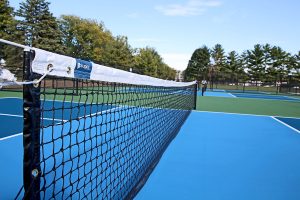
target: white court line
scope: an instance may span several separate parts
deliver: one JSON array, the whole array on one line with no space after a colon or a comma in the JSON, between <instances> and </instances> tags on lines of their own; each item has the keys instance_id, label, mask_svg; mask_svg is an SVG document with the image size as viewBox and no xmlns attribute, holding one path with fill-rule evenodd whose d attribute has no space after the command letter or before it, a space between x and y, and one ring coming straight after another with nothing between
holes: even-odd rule
<instances>
[{"instance_id":1,"label":"white court line","mask_svg":"<svg viewBox=\"0 0 300 200\"><path fill-rule=\"evenodd\" d=\"M0 113L0 116L7 116L16 117L23 118L23 115L18 115L8 114ZM48 118L44 118L42 119L49 120L61 121L62 119L56 119ZM64 121L66 121L66 120L62 120Z\"/></svg>"},{"instance_id":2,"label":"white court line","mask_svg":"<svg viewBox=\"0 0 300 200\"><path fill-rule=\"evenodd\" d=\"M89 115L86 115L89 116L94 116L101 113L101 114L109 112L109 111L113 111L117 109L119 109L122 107L117 107L115 108L106 110L95 113L93 113ZM1 141L12 138L22 135L23 135L23 132L20 133L12 135L2 138L0 138L0 142ZM3 114L1 114L0 112L0 115L7 116L22 117L24 116L17 115ZM78 120L83 118L86 117L87 116L85 116L78 118ZM61 121L61 120L54 119L54 120ZM65 122L69 120L63 120ZM48 118L43 118L46 119L50 119Z\"/></svg>"},{"instance_id":3,"label":"white court line","mask_svg":"<svg viewBox=\"0 0 300 200\"><path fill-rule=\"evenodd\" d=\"M237 98L237 96L236 96L231 93L226 93L235 98Z\"/></svg>"},{"instance_id":4,"label":"white court line","mask_svg":"<svg viewBox=\"0 0 300 200\"><path fill-rule=\"evenodd\" d=\"M106 102L102 102L102 104L101 104L94 102L92 103L84 101L80 102L79 101L63 100L56 99L54 100L49 99L43 100L45 99L40 99L42 103L43 101L50 102L65 102L70 103L75 105L78 104L94 105L104 105L104 106L109 105L104 103ZM2 98L3 99L22 99L23 101L23 98L19 97L0 97L0 102ZM113 104L108 104L111 105L115 105Z\"/></svg>"},{"instance_id":5,"label":"white court line","mask_svg":"<svg viewBox=\"0 0 300 200\"><path fill-rule=\"evenodd\" d=\"M22 135L23 135L23 131L22 133L20 133L12 135L6 137L0 138L0 142L1 141L12 138Z\"/></svg>"},{"instance_id":6,"label":"white court line","mask_svg":"<svg viewBox=\"0 0 300 200\"><path fill-rule=\"evenodd\" d=\"M191 111L194 112L209 113L220 114L229 115L238 115L251 116L266 117L271 117L268 115L261 115L253 114L237 113L224 112L210 111L204 111L195 110Z\"/></svg>"},{"instance_id":7,"label":"white court line","mask_svg":"<svg viewBox=\"0 0 300 200\"><path fill-rule=\"evenodd\" d=\"M257 98L253 97L255 98L251 97L253 98L249 97L238 97L236 98L248 99L252 99L253 101L253 99L257 100L270 101L278 101L293 102L300 102L299 100L297 101L298 100L289 99L291 100L281 99L273 99L259 98L260 97ZM250 94L249 96L251 96ZM272 96L271 94L270 96Z\"/></svg>"},{"instance_id":8,"label":"white court line","mask_svg":"<svg viewBox=\"0 0 300 200\"><path fill-rule=\"evenodd\" d=\"M24 116L22 115L16 115L10 114L0 113L1 116L9 116L16 117L20 117L20 118Z\"/></svg>"},{"instance_id":9,"label":"white court line","mask_svg":"<svg viewBox=\"0 0 300 200\"><path fill-rule=\"evenodd\" d=\"M293 130L298 133L300 133L300 130L297 129L293 127L278 119L272 116L271 117L271 118L282 124L287 127Z\"/></svg>"},{"instance_id":10,"label":"white court line","mask_svg":"<svg viewBox=\"0 0 300 200\"><path fill-rule=\"evenodd\" d=\"M0 97L0 101L2 99L22 99L24 98L18 97Z\"/></svg>"},{"instance_id":11,"label":"white court line","mask_svg":"<svg viewBox=\"0 0 300 200\"><path fill-rule=\"evenodd\" d=\"M223 112L211 111L207 111L193 110L192 112L210 113L221 114L236 115L252 116L263 117L270 117L270 115L265 115L253 114L237 113ZM300 118L296 117L292 117L278 116L272 116L275 117L288 118L299 119L300 119Z\"/></svg>"},{"instance_id":12,"label":"white court line","mask_svg":"<svg viewBox=\"0 0 300 200\"><path fill-rule=\"evenodd\" d=\"M282 96L284 97L296 100L300 101L300 98L293 97L287 96Z\"/></svg>"}]
</instances>

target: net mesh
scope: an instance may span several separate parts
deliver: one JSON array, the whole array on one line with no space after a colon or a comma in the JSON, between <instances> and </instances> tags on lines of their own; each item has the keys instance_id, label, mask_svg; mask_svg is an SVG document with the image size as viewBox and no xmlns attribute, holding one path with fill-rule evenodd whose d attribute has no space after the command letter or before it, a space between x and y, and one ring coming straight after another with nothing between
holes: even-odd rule
<instances>
[{"instance_id":1,"label":"net mesh","mask_svg":"<svg viewBox=\"0 0 300 200\"><path fill-rule=\"evenodd\" d=\"M37 177L25 186L24 198L51 199L119 199L132 198L139 189L157 162L168 145L176 135L191 111L195 106L195 86L175 87L166 87L131 85L127 84L65 78L49 77L41 82L39 87L35 86L40 100L34 103L39 107L36 118L40 116L38 144L35 144L39 155L39 161L33 164L37 171L29 172ZM76 85L76 87L67 87L71 85ZM33 187L34 183L38 185Z\"/></svg>"}]
</instances>

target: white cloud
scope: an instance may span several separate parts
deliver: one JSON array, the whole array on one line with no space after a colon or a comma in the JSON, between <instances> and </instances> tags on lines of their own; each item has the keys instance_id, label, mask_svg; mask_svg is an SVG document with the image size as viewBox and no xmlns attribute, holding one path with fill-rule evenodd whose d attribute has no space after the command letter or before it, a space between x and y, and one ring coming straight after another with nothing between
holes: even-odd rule
<instances>
[{"instance_id":1,"label":"white cloud","mask_svg":"<svg viewBox=\"0 0 300 200\"><path fill-rule=\"evenodd\" d=\"M188 62L191 56L191 54L177 53L164 53L166 54L161 54L162 58L163 58L164 62L174 69L182 71L185 70L188 64Z\"/></svg>"},{"instance_id":2,"label":"white cloud","mask_svg":"<svg viewBox=\"0 0 300 200\"><path fill-rule=\"evenodd\" d=\"M178 4L160 5L155 7L156 10L162 13L167 16L191 16L200 15L204 13L209 7L217 7L221 5L221 2L217 0L190 0L185 4Z\"/></svg>"}]
</instances>

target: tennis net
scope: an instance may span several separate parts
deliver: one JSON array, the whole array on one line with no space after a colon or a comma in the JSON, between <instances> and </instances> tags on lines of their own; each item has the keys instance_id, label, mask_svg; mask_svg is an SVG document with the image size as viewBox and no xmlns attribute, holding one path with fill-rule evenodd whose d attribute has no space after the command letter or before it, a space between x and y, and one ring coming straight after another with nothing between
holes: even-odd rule
<instances>
[{"instance_id":1,"label":"tennis net","mask_svg":"<svg viewBox=\"0 0 300 200\"><path fill-rule=\"evenodd\" d=\"M169 144L176 135L196 104L196 97L197 87L195 82L187 83L179 83L171 81L167 81L110 68L85 61L64 56L36 49L31 48L24 51L24 78L29 84L23 84L24 119L23 138L24 147L23 182L24 186L19 195L25 199L132 199L144 184ZM69 85L77 85L73 88Z\"/></svg>"}]
</instances>

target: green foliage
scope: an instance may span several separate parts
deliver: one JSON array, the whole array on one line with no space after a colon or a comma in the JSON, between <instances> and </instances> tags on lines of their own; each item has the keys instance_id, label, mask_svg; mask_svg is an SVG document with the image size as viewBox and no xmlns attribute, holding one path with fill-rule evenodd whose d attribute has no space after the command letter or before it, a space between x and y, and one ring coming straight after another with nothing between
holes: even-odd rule
<instances>
[{"instance_id":1,"label":"green foliage","mask_svg":"<svg viewBox=\"0 0 300 200\"><path fill-rule=\"evenodd\" d=\"M49 2L46 0L26 0L20 3L20 7L16 13L19 20L16 20L13 12L13 8L9 6L8 0L1 0L0 9L0 38L7 39L19 43L74 57L93 61L93 62L128 71L133 69L133 71L138 73L166 79L170 79L174 80L176 75L176 71L163 62L162 58L155 49L147 47L136 50L131 47L126 36L113 36L111 32L105 28L104 24L95 20L85 19L75 16L63 15L58 21L49 10ZM15 73L22 72L22 49L14 48L1 44L0 57L5 59L10 70Z\"/></svg>"},{"instance_id":2,"label":"green foliage","mask_svg":"<svg viewBox=\"0 0 300 200\"><path fill-rule=\"evenodd\" d=\"M66 54L71 56L76 57L87 60L91 60L95 62L104 64L104 55L106 51L107 46L112 45L114 39L111 33L106 30L103 23L98 23L97 21L88 19L83 19L76 16L65 16L65 15L61 17L60 24L60 28L63 35L63 44L67 47Z\"/></svg>"},{"instance_id":3,"label":"green foliage","mask_svg":"<svg viewBox=\"0 0 300 200\"><path fill-rule=\"evenodd\" d=\"M163 62L163 60L156 50L153 48L148 47L144 48L141 48L137 50L137 54L135 56L135 65L133 69L133 72L159 78L171 80L174 80L176 75L176 70L173 69Z\"/></svg>"},{"instance_id":4,"label":"green foliage","mask_svg":"<svg viewBox=\"0 0 300 200\"><path fill-rule=\"evenodd\" d=\"M118 36L112 39L112 41L106 45L106 48L104 52L103 63L106 65L128 71L134 66L134 58L133 53L134 51L130 45L129 45L127 37L123 36Z\"/></svg>"},{"instance_id":5,"label":"green foliage","mask_svg":"<svg viewBox=\"0 0 300 200\"><path fill-rule=\"evenodd\" d=\"M154 48L146 47L147 48L142 48L138 50L138 52L135 57L135 67L138 73L147 75L155 77L158 77L158 66L162 64L162 59L155 49Z\"/></svg>"},{"instance_id":6,"label":"green foliage","mask_svg":"<svg viewBox=\"0 0 300 200\"><path fill-rule=\"evenodd\" d=\"M204 78L208 77L210 82L218 81L219 82L235 83L236 87L238 87L238 82L254 82L257 84L260 82L268 83L271 85L285 84L298 85L300 84L300 50L297 54L293 55L285 51L281 47L269 45L268 43L264 45L258 44L254 45L254 48L245 51L239 56L235 50L230 52L225 57L224 50L220 44L217 44L212 48L211 53L212 60L210 62L208 56L203 56L204 54L208 55L207 50L203 50L203 48L196 49L193 54L187 68L184 72L185 76L184 77L186 81Z\"/></svg>"},{"instance_id":7,"label":"green foliage","mask_svg":"<svg viewBox=\"0 0 300 200\"><path fill-rule=\"evenodd\" d=\"M63 53L64 51L63 46L61 42L61 34L58 28L58 25L56 19L53 15L49 10L49 5L50 3L44 0L26 0L25 2L21 2L19 10L17 12L17 16L21 18L19 25L20 29L24 31L25 35L25 44L28 45L58 53Z\"/></svg>"},{"instance_id":8,"label":"green foliage","mask_svg":"<svg viewBox=\"0 0 300 200\"><path fill-rule=\"evenodd\" d=\"M17 21L14 17L13 8L9 6L9 2L6 0L0 0L0 38L17 42L22 43L22 32L20 32L17 28ZM22 53L22 49L14 47L8 45L0 44L0 59L3 58L6 62L6 68L10 70L13 73L20 79L22 76L22 58L21 60Z\"/></svg>"},{"instance_id":9,"label":"green foliage","mask_svg":"<svg viewBox=\"0 0 300 200\"><path fill-rule=\"evenodd\" d=\"M274 46L271 50L270 54L271 58L271 63L270 67L268 71L269 72L275 77L276 77L276 82L278 79L281 83L282 81L282 77L287 75L289 74L289 70L288 65L290 54L289 54L280 48L281 47Z\"/></svg>"},{"instance_id":10,"label":"green foliage","mask_svg":"<svg viewBox=\"0 0 300 200\"><path fill-rule=\"evenodd\" d=\"M15 20L13 14L13 8L9 6L9 4L8 0L0 0L0 38L5 39L11 39L12 32L14 27L15 27Z\"/></svg>"},{"instance_id":11,"label":"green foliage","mask_svg":"<svg viewBox=\"0 0 300 200\"><path fill-rule=\"evenodd\" d=\"M131 69L135 72L146 75L167 79L174 79L176 72L169 67L163 62L161 57L155 49L147 47L146 48L142 48L136 51L129 45L127 37L121 36L114 37L111 32L107 30L102 22L100 23L94 20L80 18L76 16L62 16L60 20L60 27L63 37L62 41L67 48L66 50L66 54L71 56L93 61L93 62L128 71Z\"/></svg>"},{"instance_id":12,"label":"green foliage","mask_svg":"<svg viewBox=\"0 0 300 200\"><path fill-rule=\"evenodd\" d=\"M297 53L294 57L295 61L294 59L295 62L293 66L293 70L292 68L291 70L297 80L300 82L300 52L299 50L298 55Z\"/></svg>"},{"instance_id":13,"label":"green foliage","mask_svg":"<svg viewBox=\"0 0 300 200\"><path fill-rule=\"evenodd\" d=\"M210 66L210 51L208 47L207 46L203 46L203 47L196 49L192 55L186 70L185 71L184 76L185 80L189 81L196 80L206 79L207 78L206 76L209 70Z\"/></svg>"},{"instance_id":14,"label":"green foliage","mask_svg":"<svg viewBox=\"0 0 300 200\"><path fill-rule=\"evenodd\" d=\"M211 52L211 57L213 58L214 62L214 69L215 73L221 72L225 70L226 72L225 67L226 59L225 55L224 50L221 44L216 44L213 48Z\"/></svg>"},{"instance_id":15,"label":"green foliage","mask_svg":"<svg viewBox=\"0 0 300 200\"><path fill-rule=\"evenodd\" d=\"M230 74L230 80L237 83L239 79L243 79L245 78L245 74L242 61L239 55L234 51L230 51L228 55L226 61L227 59L226 66L225 70L226 69L228 74Z\"/></svg>"},{"instance_id":16,"label":"green foliage","mask_svg":"<svg viewBox=\"0 0 300 200\"><path fill-rule=\"evenodd\" d=\"M246 54L247 58L246 66L248 69L248 73L255 81L260 80L263 76L265 72L264 55L264 51L262 46L258 44L256 44L253 50L248 50Z\"/></svg>"},{"instance_id":17,"label":"green foliage","mask_svg":"<svg viewBox=\"0 0 300 200\"><path fill-rule=\"evenodd\" d=\"M176 75L176 70L171 68L166 64L164 63L162 63L158 66L157 71L157 77L167 80L174 80Z\"/></svg>"}]
</instances>

